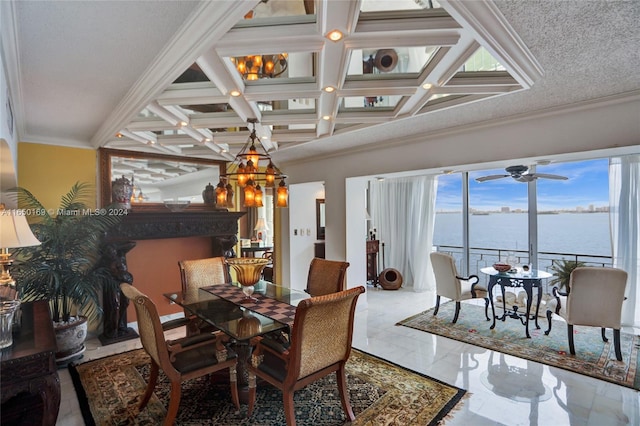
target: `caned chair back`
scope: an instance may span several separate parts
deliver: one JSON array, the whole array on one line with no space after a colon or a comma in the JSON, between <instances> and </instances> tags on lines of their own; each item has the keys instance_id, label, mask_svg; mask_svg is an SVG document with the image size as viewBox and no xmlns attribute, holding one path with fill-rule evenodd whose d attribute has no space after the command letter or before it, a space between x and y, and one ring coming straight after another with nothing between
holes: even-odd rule
<instances>
[{"instance_id":1,"label":"caned chair back","mask_svg":"<svg viewBox=\"0 0 640 426\"><path fill-rule=\"evenodd\" d=\"M569 286L569 294L567 298L566 317L567 323L575 325L581 325L620 329L622 305L625 293L627 278L627 273L621 269L601 267L578 267L571 272Z\"/></svg>"},{"instance_id":2,"label":"caned chair back","mask_svg":"<svg viewBox=\"0 0 640 426\"><path fill-rule=\"evenodd\" d=\"M324 368L348 359L350 354L352 341L354 317L358 296L366 290L362 286L347 290L303 300L297 305L293 328L291 333L290 364L287 373L287 381L294 381L319 371Z\"/></svg>"},{"instance_id":3,"label":"caned chair back","mask_svg":"<svg viewBox=\"0 0 640 426\"><path fill-rule=\"evenodd\" d=\"M455 260L451 255L439 252L430 252L430 257L436 281L436 293L441 296L454 300L460 300L461 296L461 285L460 281L457 277L458 275Z\"/></svg>"},{"instance_id":4,"label":"caned chair back","mask_svg":"<svg viewBox=\"0 0 640 426\"><path fill-rule=\"evenodd\" d=\"M312 296L319 296L343 291L346 287L346 271L349 266L349 262L327 260L318 258L313 258L310 264L306 291Z\"/></svg>"},{"instance_id":5,"label":"caned chair back","mask_svg":"<svg viewBox=\"0 0 640 426\"><path fill-rule=\"evenodd\" d=\"M120 287L125 296L132 302L135 308L138 322L138 330L142 344L145 350L156 363L164 369L168 367L169 371L164 370L169 374L174 370L169 361L169 355L166 346L166 342L158 313L155 304L143 293L133 286L127 283L121 283Z\"/></svg>"},{"instance_id":6,"label":"caned chair back","mask_svg":"<svg viewBox=\"0 0 640 426\"><path fill-rule=\"evenodd\" d=\"M203 287L230 282L230 278L227 265L223 256L210 258L193 260L183 260L178 262L180 270L182 286L185 297L194 296L198 289Z\"/></svg>"}]
</instances>

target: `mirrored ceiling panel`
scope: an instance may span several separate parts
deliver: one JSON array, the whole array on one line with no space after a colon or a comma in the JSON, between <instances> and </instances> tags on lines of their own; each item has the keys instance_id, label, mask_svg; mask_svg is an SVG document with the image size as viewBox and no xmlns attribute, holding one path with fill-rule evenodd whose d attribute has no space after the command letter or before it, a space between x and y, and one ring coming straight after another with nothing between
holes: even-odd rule
<instances>
[{"instance_id":1,"label":"mirrored ceiling panel","mask_svg":"<svg viewBox=\"0 0 640 426\"><path fill-rule=\"evenodd\" d=\"M398 95L378 96L373 96L357 96L341 98L340 105L340 111L347 110L372 108L379 109L393 109L403 97Z\"/></svg>"},{"instance_id":2,"label":"mirrored ceiling panel","mask_svg":"<svg viewBox=\"0 0 640 426\"><path fill-rule=\"evenodd\" d=\"M354 49L352 52L348 72L348 76L368 75L378 76L403 74L414 78L420 73L433 57L438 47L428 46L416 46L414 47L403 47L376 49Z\"/></svg>"},{"instance_id":3,"label":"mirrored ceiling panel","mask_svg":"<svg viewBox=\"0 0 640 426\"><path fill-rule=\"evenodd\" d=\"M396 0L392 1L384 0L362 0L360 8L360 12L390 11L410 10L417 9L428 9L439 8L441 7L437 0Z\"/></svg>"},{"instance_id":4,"label":"mirrored ceiling panel","mask_svg":"<svg viewBox=\"0 0 640 426\"><path fill-rule=\"evenodd\" d=\"M465 72L492 71L503 71L507 70L483 47L480 47L465 63L461 68L460 71Z\"/></svg>"}]
</instances>

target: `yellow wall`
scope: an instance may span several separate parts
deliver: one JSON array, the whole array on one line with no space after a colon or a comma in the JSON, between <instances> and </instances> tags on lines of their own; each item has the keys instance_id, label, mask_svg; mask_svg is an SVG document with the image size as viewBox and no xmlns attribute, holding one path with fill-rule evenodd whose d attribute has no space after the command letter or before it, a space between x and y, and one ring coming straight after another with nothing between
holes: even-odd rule
<instances>
[{"instance_id":1,"label":"yellow wall","mask_svg":"<svg viewBox=\"0 0 640 426\"><path fill-rule=\"evenodd\" d=\"M60 204L61 197L77 182L87 182L93 187L93 195L88 207L96 207L97 157L95 150L89 149L73 148L22 142L18 144L18 185L27 189L47 208L57 208Z\"/></svg>"}]
</instances>

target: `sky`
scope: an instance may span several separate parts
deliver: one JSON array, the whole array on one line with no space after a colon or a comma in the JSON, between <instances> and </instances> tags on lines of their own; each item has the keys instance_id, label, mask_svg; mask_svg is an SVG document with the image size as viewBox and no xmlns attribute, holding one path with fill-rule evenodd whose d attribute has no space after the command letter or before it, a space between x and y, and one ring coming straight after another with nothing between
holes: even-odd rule
<instances>
[{"instance_id":1,"label":"sky","mask_svg":"<svg viewBox=\"0 0 640 426\"><path fill-rule=\"evenodd\" d=\"M545 166L537 166L535 172L562 175L570 178L564 181L541 179L537 179L538 211L568 209L572 210L578 207L588 208L591 203L596 207L604 207L609 205L608 192L608 158L576 162L556 163ZM494 169L471 172L469 185L470 197L470 208L478 210L498 210L502 207L508 207L512 209L527 209L527 184L507 178L479 183L474 178L496 174L507 174L503 169ZM436 201L436 211L461 211L461 174L442 175L438 179L438 191Z\"/></svg>"}]
</instances>

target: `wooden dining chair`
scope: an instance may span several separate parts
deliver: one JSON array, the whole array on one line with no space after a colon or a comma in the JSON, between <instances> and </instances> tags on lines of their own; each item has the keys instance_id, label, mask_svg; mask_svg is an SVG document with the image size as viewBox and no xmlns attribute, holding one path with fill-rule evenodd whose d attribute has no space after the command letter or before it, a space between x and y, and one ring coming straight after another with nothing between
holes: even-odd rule
<instances>
[{"instance_id":1,"label":"wooden dining chair","mask_svg":"<svg viewBox=\"0 0 640 426\"><path fill-rule=\"evenodd\" d=\"M182 289L184 297L195 296L199 289L202 287L231 282L228 266L225 261L225 256L208 258L193 260L182 260L178 262L180 272ZM164 322L162 327L166 331L183 326L187 326L187 336L198 334L203 330L208 331L212 331L212 327L197 317L184 310L184 317Z\"/></svg>"},{"instance_id":2,"label":"wooden dining chair","mask_svg":"<svg viewBox=\"0 0 640 426\"><path fill-rule=\"evenodd\" d=\"M169 405L164 422L165 426L173 425L178 412L181 396L181 383L188 380L210 374L217 371L228 368L230 376L230 385L232 401L239 411L239 401L236 376L237 354L223 345L224 336L217 334L205 334L174 340L165 341L163 330L155 304L144 294L128 283L121 283L120 287L125 296L133 303L137 314L138 329L143 347L151 359L151 370L149 382L139 404L139 410L144 409L151 398L156 385L160 369L164 372L171 383L171 389Z\"/></svg>"},{"instance_id":3,"label":"wooden dining chair","mask_svg":"<svg viewBox=\"0 0 640 426\"><path fill-rule=\"evenodd\" d=\"M346 271L349 266L349 262L327 260L319 258L313 258L310 264L307 282L306 292L314 297L343 291L346 287Z\"/></svg>"},{"instance_id":4,"label":"wooden dining chair","mask_svg":"<svg viewBox=\"0 0 640 426\"><path fill-rule=\"evenodd\" d=\"M288 426L295 426L294 392L331 373L336 371L338 388L342 407L349 421L355 420L355 416L351 407L348 394L345 369L351 350L355 309L358 296L366 291L362 285L348 290L302 300L297 307L289 345L281 345L270 339L259 339L249 367L249 401L248 416L252 415L256 396L256 376L276 387L282 391L286 421Z\"/></svg>"},{"instance_id":5,"label":"wooden dining chair","mask_svg":"<svg viewBox=\"0 0 640 426\"><path fill-rule=\"evenodd\" d=\"M431 252L430 258L435 276L436 284L436 305L433 314L435 317L438 312L440 304L441 296L455 301L456 305L456 309L452 323L456 323L458 318L462 299L466 300L474 298L485 298L485 314L487 321L489 321L488 310L489 302L487 289L477 284L480 278L476 275L472 275L468 277L463 277L458 274L454 258L449 254L438 252Z\"/></svg>"},{"instance_id":6,"label":"wooden dining chair","mask_svg":"<svg viewBox=\"0 0 640 426\"><path fill-rule=\"evenodd\" d=\"M613 329L615 355L618 361L622 360L620 341L621 315L628 275L624 270L616 268L600 267L577 267L571 272L568 289L566 293L559 291L557 287L552 288L555 299L550 300L547 311L548 327L544 335L550 334L552 322L552 312L566 320L569 347L571 355L575 355L574 338L574 325L600 327L603 342L608 342L605 332L607 327Z\"/></svg>"}]
</instances>

